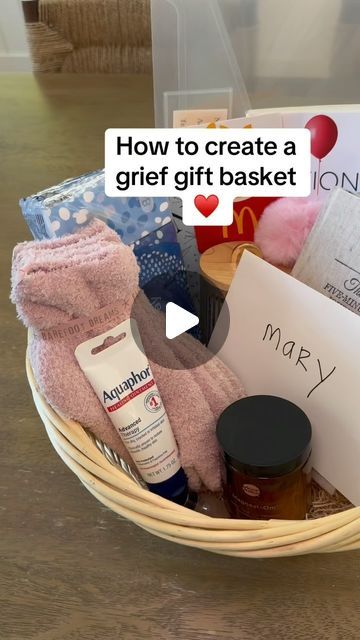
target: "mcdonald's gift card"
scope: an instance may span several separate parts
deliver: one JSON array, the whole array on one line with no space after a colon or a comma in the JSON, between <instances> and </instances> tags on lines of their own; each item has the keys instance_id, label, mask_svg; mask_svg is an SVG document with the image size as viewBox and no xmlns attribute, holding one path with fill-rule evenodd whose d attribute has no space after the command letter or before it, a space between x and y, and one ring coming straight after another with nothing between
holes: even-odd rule
<instances>
[{"instance_id":1,"label":"mcdonald's gift card","mask_svg":"<svg viewBox=\"0 0 360 640\"><path fill-rule=\"evenodd\" d=\"M238 199L234 201L233 206L234 215L232 224L228 226L221 226L195 227L195 231L198 249L201 254L211 247L224 242L237 241L253 241L254 237L254 233L258 222L265 208L277 198L263 197L253 197L255 198Z\"/></svg>"}]
</instances>

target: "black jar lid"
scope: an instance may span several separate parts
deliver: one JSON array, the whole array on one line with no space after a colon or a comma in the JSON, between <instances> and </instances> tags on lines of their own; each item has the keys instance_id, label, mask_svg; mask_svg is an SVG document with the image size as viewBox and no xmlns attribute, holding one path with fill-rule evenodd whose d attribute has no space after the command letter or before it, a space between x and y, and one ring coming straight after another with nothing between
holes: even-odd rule
<instances>
[{"instance_id":1,"label":"black jar lid","mask_svg":"<svg viewBox=\"0 0 360 640\"><path fill-rule=\"evenodd\" d=\"M312 429L310 421L306 415L298 406L287 400L279 397L267 395L257 395L244 398L233 403L222 412L217 424L217 437L225 458L233 467L250 475L261 477L273 477L287 474L302 466L310 454Z\"/></svg>"}]
</instances>

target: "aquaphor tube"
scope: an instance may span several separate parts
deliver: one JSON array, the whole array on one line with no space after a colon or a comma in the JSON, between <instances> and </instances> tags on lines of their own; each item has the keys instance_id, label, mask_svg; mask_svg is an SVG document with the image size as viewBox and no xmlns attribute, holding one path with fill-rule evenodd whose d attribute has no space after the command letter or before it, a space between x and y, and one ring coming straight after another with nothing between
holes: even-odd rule
<instances>
[{"instance_id":1,"label":"aquaphor tube","mask_svg":"<svg viewBox=\"0 0 360 640\"><path fill-rule=\"evenodd\" d=\"M181 504L186 502L188 491L186 476L181 466L177 445L158 389L142 344L136 321L130 318L110 330L77 346L75 354L81 368L89 381L132 458L139 472L151 491Z\"/></svg>"}]
</instances>

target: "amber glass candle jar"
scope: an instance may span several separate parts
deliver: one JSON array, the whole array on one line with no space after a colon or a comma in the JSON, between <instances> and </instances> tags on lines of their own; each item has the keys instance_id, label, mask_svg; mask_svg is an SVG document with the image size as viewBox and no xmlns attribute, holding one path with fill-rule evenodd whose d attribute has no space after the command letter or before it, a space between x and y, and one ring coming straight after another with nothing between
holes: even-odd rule
<instances>
[{"instance_id":1,"label":"amber glass candle jar","mask_svg":"<svg viewBox=\"0 0 360 640\"><path fill-rule=\"evenodd\" d=\"M247 397L232 404L221 414L217 426L217 437L224 454L226 469L225 499L231 515L236 518L265 519L304 519L310 505L310 490L311 468L310 460L312 431L310 421L302 410L294 404L282 398L272 396L261 395Z\"/></svg>"}]
</instances>

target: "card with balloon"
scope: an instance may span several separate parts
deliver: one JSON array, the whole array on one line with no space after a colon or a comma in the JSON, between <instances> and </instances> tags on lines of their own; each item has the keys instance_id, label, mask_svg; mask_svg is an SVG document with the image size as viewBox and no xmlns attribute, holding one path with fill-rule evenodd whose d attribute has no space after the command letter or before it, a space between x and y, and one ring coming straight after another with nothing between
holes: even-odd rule
<instances>
[{"instance_id":1,"label":"card with balloon","mask_svg":"<svg viewBox=\"0 0 360 640\"><path fill-rule=\"evenodd\" d=\"M352 183L354 170L358 163L354 164L350 153L354 138L354 114L301 113L303 114L287 114L283 119L283 127L301 126L309 130L311 135L312 173L312 191L318 196L338 186L344 187L343 182ZM355 145L351 152L356 153L356 160L359 155ZM357 118L360 124L360 111Z\"/></svg>"},{"instance_id":2,"label":"card with balloon","mask_svg":"<svg viewBox=\"0 0 360 640\"><path fill-rule=\"evenodd\" d=\"M279 111L272 109L249 110L247 116L251 118L262 115L273 115L277 112L281 117L283 127L306 128L311 132L312 175L312 194L322 199L331 191L337 187L356 193L360 191L359 169L360 165L360 151L357 138L357 133L360 127L360 105L324 105L313 107L290 107Z\"/></svg>"}]
</instances>

